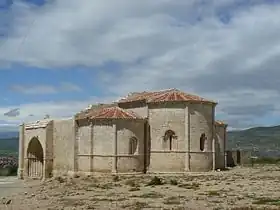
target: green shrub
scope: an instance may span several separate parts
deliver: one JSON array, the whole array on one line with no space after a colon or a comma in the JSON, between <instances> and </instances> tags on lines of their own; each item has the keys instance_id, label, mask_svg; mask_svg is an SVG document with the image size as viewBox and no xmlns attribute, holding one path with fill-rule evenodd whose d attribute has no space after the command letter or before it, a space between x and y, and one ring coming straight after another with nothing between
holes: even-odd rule
<instances>
[{"instance_id":1,"label":"green shrub","mask_svg":"<svg viewBox=\"0 0 280 210\"><path fill-rule=\"evenodd\" d=\"M163 185L164 184L161 178L160 178L156 176L155 176L147 183L147 187L148 186Z\"/></svg>"},{"instance_id":2,"label":"green shrub","mask_svg":"<svg viewBox=\"0 0 280 210\"><path fill-rule=\"evenodd\" d=\"M15 167L8 167L6 168L0 168L0 176L16 176L17 174L17 168Z\"/></svg>"},{"instance_id":3,"label":"green shrub","mask_svg":"<svg viewBox=\"0 0 280 210\"><path fill-rule=\"evenodd\" d=\"M178 181L175 179L171 179L170 182L171 185L178 185Z\"/></svg>"},{"instance_id":4,"label":"green shrub","mask_svg":"<svg viewBox=\"0 0 280 210\"><path fill-rule=\"evenodd\" d=\"M280 162L280 158L278 157L260 157L258 158L254 160L253 159L253 163L258 164L279 164Z\"/></svg>"}]
</instances>

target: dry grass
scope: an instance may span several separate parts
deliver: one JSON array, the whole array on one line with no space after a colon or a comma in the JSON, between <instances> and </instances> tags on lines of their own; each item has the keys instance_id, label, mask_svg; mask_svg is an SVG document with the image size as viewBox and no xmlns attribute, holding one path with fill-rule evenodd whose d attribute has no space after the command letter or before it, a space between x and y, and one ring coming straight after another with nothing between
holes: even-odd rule
<instances>
[{"instance_id":1,"label":"dry grass","mask_svg":"<svg viewBox=\"0 0 280 210\"><path fill-rule=\"evenodd\" d=\"M280 199L264 198L257 198L256 201L253 202L253 204L264 205L268 205L266 204L270 205L273 205L280 206Z\"/></svg>"},{"instance_id":2,"label":"dry grass","mask_svg":"<svg viewBox=\"0 0 280 210\"><path fill-rule=\"evenodd\" d=\"M181 204L180 198L179 198L176 196L169 196L171 197L167 197L164 201L163 203L169 205L177 205Z\"/></svg>"},{"instance_id":3,"label":"dry grass","mask_svg":"<svg viewBox=\"0 0 280 210\"><path fill-rule=\"evenodd\" d=\"M7 208L0 204L0 209L4 209L23 210L31 208L41 210L46 209L61 209L69 210L73 208L78 210L91 209L145 209L209 209L249 210L268 209L266 210L280 209L280 191L278 193L280 176L279 171L280 167L276 166L263 166L265 167L247 168L238 168L228 171L201 173L190 173L184 176L120 176L102 176L98 177L88 176L71 178L63 177L54 178L38 185L34 185L27 193L23 193L7 199L11 199L12 203ZM28 184L32 185L32 181Z\"/></svg>"}]
</instances>

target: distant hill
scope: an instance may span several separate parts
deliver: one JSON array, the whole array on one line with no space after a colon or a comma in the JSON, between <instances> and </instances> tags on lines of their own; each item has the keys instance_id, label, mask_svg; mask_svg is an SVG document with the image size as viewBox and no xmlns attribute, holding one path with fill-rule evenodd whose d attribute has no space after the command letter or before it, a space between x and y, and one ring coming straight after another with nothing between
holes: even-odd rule
<instances>
[{"instance_id":1,"label":"distant hill","mask_svg":"<svg viewBox=\"0 0 280 210\"><path fill-rule=\"evenodd\" d=\"M17 131L0 131L0 139L12 138L17 137L19 136L19 132Z\"/></svg>"},{"instance_id":2,"label":"distant hill","mask_svg":"<svg viewBox=\"0 0 280 210\"><path fill-rule=\"evenodd\" d=\"M11 138L7 138L3 139L5 138L0 139L0 155L3 154L17 154L18 152L18 139L19 141L18 137L15 137Z\"/></svg>"},{"instance_id":3,"label":"distant hill","mask_svg":"<svg viewBox=\"0 0 280 210\"><path fill-rule=\"evenodd\" d=\"M256 127L245 130L239 131L229 131L228 134L228 149L237 148L247 150L255 150L257 155L266 156L280 156L280 125L276 126L268 127Z\"/></svg>"},{"instance_id":4,"label":"distant hill","mask_svg":"<svg viewBox=\"0 0 280 210\"><path fill-rule=\"evenodd\" d=\"M18 152L18 140L19 132L17 131L2 131L1 129L0 134L0 155L3 154L17 154Z\"/></svg>"},{"instance_id":5,"label":"distant hill","mask_svg":"<svg viewBox=\"0 0 280 210\"><path fill-rule=\"evenodd\" d=\"M267 127L257 127L245 130L235 131L228 131L228 140L227 149L234 149L253 150L253 147L256 152L256 155L265 156L280 156L280 124L279 126ZM18 132L0 132L0 154L7 153L18 153Z\"/></svg>"}]
</instances>

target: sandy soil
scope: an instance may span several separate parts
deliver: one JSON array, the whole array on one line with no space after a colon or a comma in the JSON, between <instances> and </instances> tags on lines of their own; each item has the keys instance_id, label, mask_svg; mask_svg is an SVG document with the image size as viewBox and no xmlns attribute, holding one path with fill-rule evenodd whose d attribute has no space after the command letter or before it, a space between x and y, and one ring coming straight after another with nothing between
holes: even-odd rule
<instances>
[{"instance_id":1,"label":"sandy soil","mask_svg":"<svg viewBox=\"0 0 280 210\"><path fill-rule=\"evenodd\" d=\"M0 175L0 198L7 196L10 196L16 193L23 192L27 189L24 189L29 187L21 180L17 180L19 179L16 177L10 176L12 177L1 177Z\"/></svg>"},{"instance_id":2,"label":"sandy soil","mask_svg":"<svg viewBox=\"0 0 280 210\"><path fill-rule=\"evenodd\" d=\"M205 210L210 209L234 209L238 210L247 209L280 209L280 166L258 166L254 168L236 168L228 171L201 173L192 173L182 176L159 175L158 179L153 176L99 176L91 177L93 176L70 178L60 177L39 183L38 181L28 181L26 191L13 196L2 198L0 206L0 210L31 210L35 209L44 210L68 210L75 209L79 210L92 209L135 209L173 209L177 210L186 209L201 209Z\"/></svg>"}]
</instances>

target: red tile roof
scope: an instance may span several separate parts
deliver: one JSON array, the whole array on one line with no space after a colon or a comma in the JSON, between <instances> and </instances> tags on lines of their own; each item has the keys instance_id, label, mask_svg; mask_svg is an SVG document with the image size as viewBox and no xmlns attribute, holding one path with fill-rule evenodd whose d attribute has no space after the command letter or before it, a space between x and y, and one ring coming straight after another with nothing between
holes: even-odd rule
<instances>
[{"instance_id":1,"label":"red tile roof","mask_svg":"<svg viewBox=\"0 0 280 210\"><path fill-rule=\"evenodd\" d=\"M91 116L90 115L90 119L141 119L141 117L134 113L130 111L128 111L118 107L111 107L107 108L103 108L99 110Z\"/></svg>"},{"instance_id":2,"label":"red tile roof","mask_svg":"<svg viewBox=\"0 0 280 210\"><path fill-rule=\"evenodd\" d=\"M75 115L75 119L78 120L89 118L92 116L93 116L101 110L101 109L111 107L117 106L117 104L113 104L115 103L111 104L101 104L93 105L89 108L85 110L83 110Z\"/></svg>"},{"instance_id":3,"label":"red tile roof","mask_svg":"<svg viewBox=\"0 0 280 210\"><path fill-rule=\"evenodd\" d=\"M177 89L171 89L167 90L150 92L143 91L145 92L137 92L130 94L125 98L120 100L119 103L123 103L136 101L140 101L144 100L148 103L157 102L178 101L184 101L199 102L203 102L216 104L216 102L208 100L198 96L186 93L183 92Z\"/></svg>"},{"instance_id":4,"label":"red tile roof","mask_svg":"<svg viewBox=\"0 0 280 210\"><path fill-rule=\"evenodd\" d=\"M226 126L228 125L224 122L219 120L216 120L215 123L217 125L222 126Z\"/></svg>"}]
</instances>

